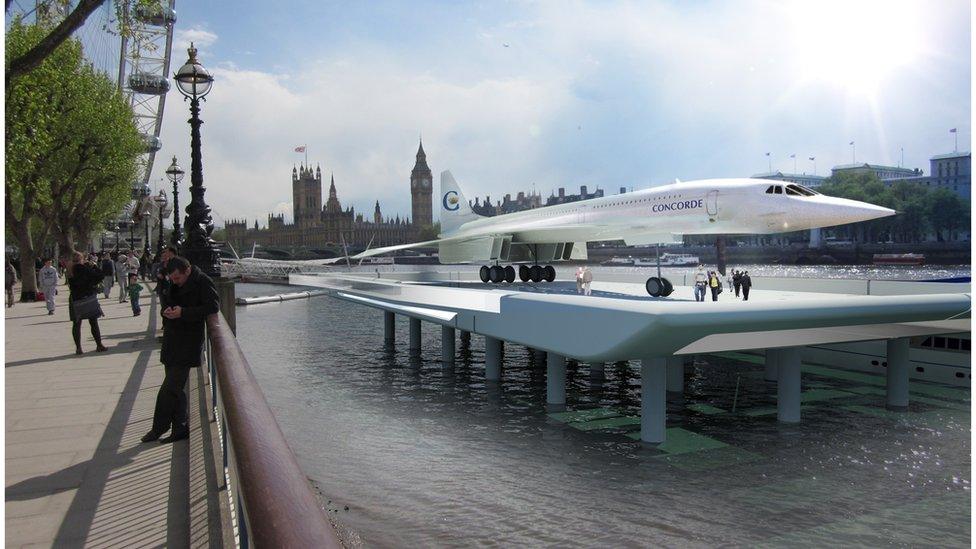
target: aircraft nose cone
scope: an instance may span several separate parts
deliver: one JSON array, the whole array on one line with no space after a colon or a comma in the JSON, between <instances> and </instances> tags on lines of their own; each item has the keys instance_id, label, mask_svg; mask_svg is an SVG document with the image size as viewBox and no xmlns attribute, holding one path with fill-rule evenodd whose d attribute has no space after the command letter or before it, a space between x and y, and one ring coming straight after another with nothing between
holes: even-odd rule
<instances>
[{"instance_id":1,"label":"aircraft nose cone","mask_svg":"<svg viewBox=\"0 0 976 549\"><path fill-rule=\"evenodd\" d=\"M891 216L896 214L895 210L888 208L865 203L861 203L863 204L860 208L862 211L863 219L868 220L881 218Z\"/></svg>"}]
</instances>

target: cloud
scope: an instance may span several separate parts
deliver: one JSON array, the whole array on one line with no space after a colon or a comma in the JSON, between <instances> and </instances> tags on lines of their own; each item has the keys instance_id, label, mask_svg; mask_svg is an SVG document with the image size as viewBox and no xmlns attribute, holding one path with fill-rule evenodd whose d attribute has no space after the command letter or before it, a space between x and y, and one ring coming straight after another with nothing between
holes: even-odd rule
<instances>
[{"instance_id":1,"label":"cloud","mask_svg":"<svg viewBox=\"0 0 976 549\"><path fill-rule=\"evenodd\" d=\"M174 30L173 45L173 53L174 61L178 61L182 62L182 52L186 52L192 42L197 49L202 57L207 57L209 52L208 48L216 43L218 39L217 34L198 27L187 29L178 29Z\"/></svg>"}]
</instances>

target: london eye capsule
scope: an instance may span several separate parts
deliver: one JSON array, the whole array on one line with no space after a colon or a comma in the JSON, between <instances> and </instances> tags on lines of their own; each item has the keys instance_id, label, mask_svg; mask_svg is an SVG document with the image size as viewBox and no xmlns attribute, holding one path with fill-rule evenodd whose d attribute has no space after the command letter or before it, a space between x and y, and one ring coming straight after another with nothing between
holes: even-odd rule
<instances>
[{"instance_id":1,"label":"london eye capsule","mask_svg":"<svg viewBox=\"0 0 976 549\"><path fill-rule=\"evenodd\" d=\"M151 153L161 151L162 144L160 138L154 135L142 134L141 136L146 147L146 151Z\"/></svg>"},{"instance_id":2,"label":"london eye capsule","mask_svg":"<svg viewBox=\"0 0 976 549\"><path fill-rule=\"evenodd\" d=\"M170 88L169 82L165 76L142 73L134 73L129 76L128 82L130 89L139 93L151 95L161 95L166 93Z\"/></svg>"},{"instance_id":3,"label":"london eye capsule","mask_svg":"<svg viewBox=\"0 0 976 549\"><path fill-rule=\"evenodd\" d=\"M136 19L144 23L156 26L166 26L175 23L176 19L176 11L168 7L158 6L146 6L141 4L136 6L134 12Z\"/></svg>"}]
</instances>

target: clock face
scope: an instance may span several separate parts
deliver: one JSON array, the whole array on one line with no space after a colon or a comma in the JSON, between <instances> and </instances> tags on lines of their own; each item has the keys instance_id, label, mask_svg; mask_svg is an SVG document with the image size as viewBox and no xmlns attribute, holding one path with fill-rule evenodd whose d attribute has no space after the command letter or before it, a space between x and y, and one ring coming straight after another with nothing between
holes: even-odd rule
<instances>
[{"instance_id":1,"label":"clock face","mask_svg":"<svg viewBox=\"0 0 976 549\"><path fill-rule=\"evenodd\" d=\"M427 180L423 180L425 181L422 181L422 187L425 189L429 189L431 185L431 182Z\"/></svg>"}]
</instances>

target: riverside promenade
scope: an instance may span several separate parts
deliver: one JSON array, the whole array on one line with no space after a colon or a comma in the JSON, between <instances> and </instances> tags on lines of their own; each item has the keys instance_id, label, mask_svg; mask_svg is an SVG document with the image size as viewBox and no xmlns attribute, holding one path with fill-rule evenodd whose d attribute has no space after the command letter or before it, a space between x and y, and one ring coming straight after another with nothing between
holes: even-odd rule
<instances>
[{"instance_id":1,"label":"riverside promenade","mask_svg":"<svg viewBox=\"0 0 976 549\"><path fill-rule=\"evenodd\" d=\"M187 391L190 407L191 439L173 444L141 443L139 438L150 429L156 393L164 375L159 356L161 325L157 304L150 292L152 284L143 283L142 315L133 318L129 303L118 303L118 286L101 304L105 315L99 322L106 352L96 354L87 321L82 326L84 355L75 355L67 306L68 287L60 285L55 315L48 316L44 303L18 303L5 313L5 547L178 547L233 546L222 466L218 472L214 456L220 456L206 398L209 390L205 367L192 370Z\"/></svg>"}]
</instances>

